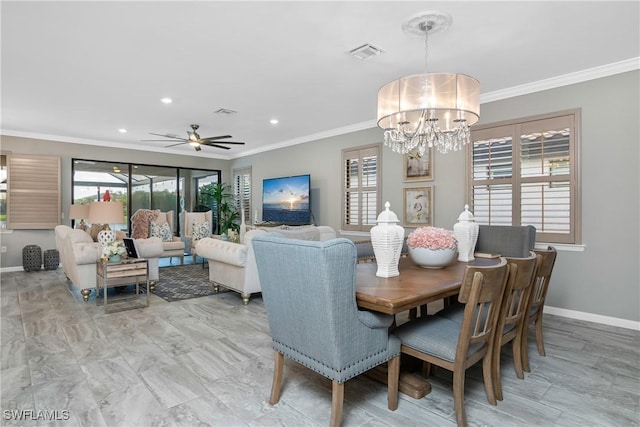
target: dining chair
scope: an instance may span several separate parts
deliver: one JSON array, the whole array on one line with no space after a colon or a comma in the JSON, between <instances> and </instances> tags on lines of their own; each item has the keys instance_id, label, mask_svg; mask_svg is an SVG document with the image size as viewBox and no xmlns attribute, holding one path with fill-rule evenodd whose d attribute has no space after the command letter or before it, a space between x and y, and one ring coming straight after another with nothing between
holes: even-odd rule
<instances>
[{"instance_id":1,"label":"dining chair","mask_svg":"<svg viewBox=\"0 0 640 427\"><path fill-rule=\"evenodd\" d=\"M324 376L332 381L332 400L330 426L337 426L341 424L344 395L344 382L388 361L388 409L393 410L397 409L400 356L400 340L388 331L395 317L374 312L358 310L355 296L356 274L356 247L352 241L342 238L320 241L309 241L281 238L275 233L262 233L251 240L254 252L275 355L273 380L269 403L273 405L280 400L284 369L284 357L289 358Z\"/></svg>"},{"instance_id":2,"label":"dining chair","mask_svg":"<svg viewBox=\"0 0 640 427\"><path fill-rule=\"evenodd\" d=\"M527 314L522 326L522 336L521 349L522 363L524 371L530 372L530 368L528 358L528 349L527 342L529 325L534 325L536 333L536 340L538 352L542 356L546 355L544 347L542 329L543 310L552 272L554 267L557 256L557 252L554 247L550 246L546 250L538 249L534 250L538 258L538 268L532 285L528 303Z\"/></svg>"},{"instance_id":3,"label":"dining chair","mask_svg":"<svg viewBox=\"0 0 640 427\"><path fill-rule=\"evenodd\" d=\"M492 348L502 295L508 275L509 267L505 258L500 258L499 263L488 266L467 266L458 297L458 301L465 306L462 323L440 316L431 316L421 317L398 327L392 332L402 341L401 352L416 357L425 363L424 371L428 372L431 364L453 371L453 394L456 420L459 426L466 426L464 402L464 386L466 369L482 360L483 378L484 386L489 402L495 403L494 390L491 373L491 360Z\"/></svg>"},{"instance_id":4,"label":"dining chair","mask_svg":"<svg viewBox=\"0 0 640 427\"><path fill-rule=\"evenodd\" d=\"M537 256L532 250L527 258L520 258L506 257L509 267L509 275L502 298L494 342L492 358L492 381L494 388L494 393L497 400L503 400L501 382L500 361L501 347L511 342L514 368L518 378L524 379L521 350L523 335L523 325L526 320L526 313L531 287L536 273L538 262Z\"/></svg>"}]
</instances>

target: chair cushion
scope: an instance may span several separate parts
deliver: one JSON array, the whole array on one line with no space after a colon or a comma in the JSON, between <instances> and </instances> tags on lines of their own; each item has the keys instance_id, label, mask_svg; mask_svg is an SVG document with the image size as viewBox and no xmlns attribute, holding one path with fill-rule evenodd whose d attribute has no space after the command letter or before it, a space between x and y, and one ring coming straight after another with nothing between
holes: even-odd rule
<instances>
[{"instance_id":1,"label":"chair cushion","mask_svg":"<svg viewBox=\"0 0 640 427\"><path fill-rule=\"evenodd\" d=\"M150 226L150 237L156 237L160 238L164 242L169 242L173 241L173 236L169 224L166 222L160 225L154 221L151 221Z\"/></svg>"},{"instance_id":2,"label":"chair cushion","mask_svg":"<svg viewBox=\"0 0 640 427\"><path fill-rule=\"evenodd\" d=\"M400 339L403 345L410 347L423 353L429 354L451 362L455 362L456 351L460 330L461 323L439 316L428 316L406 323L395 329L393 333ZM482 343L476 343L470 345L468 353L470 355L481 349L483 345Z\"/></svg>"},{"instance_id":3,"label":"chair cushion","mask_svg":"<svg viewBox=\"0 0 640 427\"><path fill-rule=\"evenodd\" d=\"M191 235L193 240L199 240L206 237L210 237L211 232L210 231L210 225L209 221L199 222L195 219L193 219L192 224L192 231Z\"/></svg>"}]
</instances>

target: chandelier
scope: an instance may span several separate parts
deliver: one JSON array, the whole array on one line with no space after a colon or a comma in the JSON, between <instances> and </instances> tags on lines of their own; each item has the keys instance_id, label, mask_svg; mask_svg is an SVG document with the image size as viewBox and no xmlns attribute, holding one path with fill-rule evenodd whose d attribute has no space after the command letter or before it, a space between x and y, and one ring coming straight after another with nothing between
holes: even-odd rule
<instances>
[{"instance_id":1,"label":"chandelier","mask_svg":"<svg viewBox=\"0 0 640 427\"><path fill-rule=\"evenodd\" d=\"M423 36L425 40L425 74L413 75L395 80L382 87L378 92L377 125L384 130L384 144L397 153L404 154L417 150L422 155L427 147L435 147L441 154L459 150L470 141L470 126L479 120L479 107L480 89L478 80L463 74L441 73L426 73L428 61L428 36L447 29L451 21L450 15L439 12L422 12L410 18L403 26L404 33Z\"/></svg>"}]
</instances>

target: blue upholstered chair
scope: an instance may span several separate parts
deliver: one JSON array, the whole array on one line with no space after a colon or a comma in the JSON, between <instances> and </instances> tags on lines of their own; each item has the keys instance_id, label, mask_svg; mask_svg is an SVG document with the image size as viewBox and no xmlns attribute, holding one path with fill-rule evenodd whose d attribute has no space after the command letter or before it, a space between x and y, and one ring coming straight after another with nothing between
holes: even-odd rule
<instances>
[{"instance_id":1,"label":"blue upholstered chair","mask_svg":"<svg viewBox=\"0 0 640 427\"><path fill-rule=\"evenodd\" d=\"M524 226L505 226L479 225L479 232L476 247L476 252L491 253L497 253L503 256L508 257L525 258L529 256L529 251L534 250L536 235L536 228L530 225Z\"/></svg>"},{"instance_id":2,"label":"blue upholstered chair","mask_svg":"<svg viewBox=\"0 0 640 427\"><path fill-rule=\"evenodd\" d=\"M465 426L464 393L465 374L467 368L482 360L484 386L489 402L495 404L494 386L492 382L491 357L494 337L503 293L509 271L506 259L501 257L499 264L488 266L468 266L461 285L458 301L464 305L463 317L461 322L440 316L424 316L395 328L394 333L402 341L401 352L422 360L425 364L424 372L429 372L431 364L453 371L453 393L456 420L459 426Z\"/></svg>"},{"instance_id":3,"label":"blue upholstered chair","mask_svg":"<svg viewBox=\"0 0 640 427\"><path fill-rule=\"evenodd\" d=\"M398 394L400 342L397 337L389 333L389 328L394 320L393 316L358 310L355 297L356 269L356 246L349 240L340 238L321 242L281 238L275 233L264 233L253 238L252 242L275 354L274 374L269 404L276 404L280 398L285 356L332 380L332 395L331 426L341 423L345 381L388 361L388 408L395 411L398 404Z\"/></svg>"}]
</instances>

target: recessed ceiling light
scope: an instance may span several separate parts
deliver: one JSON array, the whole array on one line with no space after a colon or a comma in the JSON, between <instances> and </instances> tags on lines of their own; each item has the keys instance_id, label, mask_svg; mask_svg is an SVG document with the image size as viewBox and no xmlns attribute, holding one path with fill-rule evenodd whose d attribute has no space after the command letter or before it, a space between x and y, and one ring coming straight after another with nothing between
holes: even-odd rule
<instances>
[{"instance_id":1,"label":"recessed ceiling light","mask_svg":"<svg viewBox=\"0 0 640 427\"><path fill-rule=\"evenodd\" d=\"M280 122L276 119L271 119L270 122L271 124L275 124L274 125L279 123Z\"/></svg>"},{"instance_id":2,"label":"recessed ceiling light","mask_svg":"<svg viewBox=\"0 0 640 427\"><path fill-rule=\"evenodd\" d=\"M127 133L127 129L123 128L121 128L117 130L119 131L117 132L123 133L121 134Z\"/></svg>"},{"instance_id":3,"label":"recessed ceiling light","mask_svg":"<svg viewBox=\"0 0 640 427\"><path fill-rule=\"evenodd\" d=\"M162 102L166 104L170 104L172 103L172 99L168 97L165 97L161 99L161 103Z\"/></svg>"}]
</instances>

